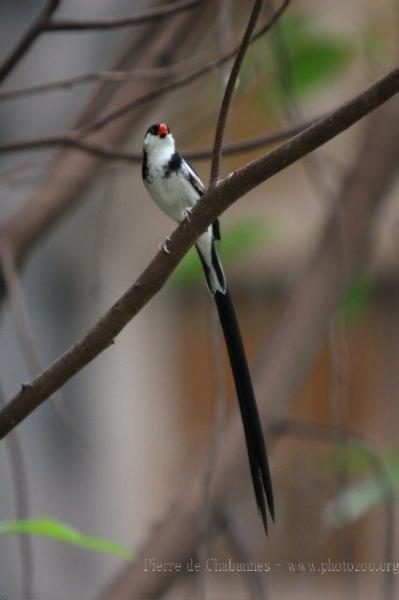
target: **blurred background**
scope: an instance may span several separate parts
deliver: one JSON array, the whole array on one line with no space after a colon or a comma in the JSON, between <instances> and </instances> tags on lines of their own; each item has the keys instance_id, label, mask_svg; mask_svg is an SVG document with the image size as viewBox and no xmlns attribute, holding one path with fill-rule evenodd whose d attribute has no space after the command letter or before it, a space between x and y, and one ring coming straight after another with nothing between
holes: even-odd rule
<instances>
[{"instance_id":1,"label":"blurred background","mask_svg":"<svg viewBox=\"0 0 399 600\"><path fill-rule=\"evenodd\" d=\"M163 598L320 598L382 598L398 590L395 578L368 568L365 573L317 572L323 562L381 563L398 558L395 495L399 483L398 422L398 188L392 184L380 203L368 232L365 265L345 290L312 363L290 397L289 407L276 430L272 467L278 517L266 540L256 511L248 470L242 473L226 501L229 526L215 528L208 537L206 556L226 560L268 562L272 570L263 576L202 571L198 576L179 576ZM214 314L195 254L190 251L163 289L116 338L116 343L63 387L56 401L62 414L48 401L17 429L26 475L30 516L59 519L90 535L108 538L137 551L207 458L218 397L225 406L225 421L238 410L229 371L215 355ZM0 154L0 216L4 227L27 206L66 202L53 225L34 245L23 270L21 285L31 333L43 368L79 339L140 274L174 226L154 205L143 187L139 162L103 160L70 149L50 148ZM197 8L137 26L120 29L43 33L4 83L0 92L111 69L136 74L116 82L92 81L32 95L0 97L0 144L62 133L128 101L165 85L235 48L246 25L252 1L207 0ZM239 80L226 130L226 144L247 140L320 116L368 86L395 64L398 51L398 4L393 0L338 0L328 3L298 0L290 5L276 27L250 46ZM325 223L371 121L367 118L313 154L259 186L222 216L222 253L251 365L262 371L259 357L275 332L284 325L284 309L318 247ZM140 156L144 132L153 122L167 121L183 153L211 147L217 114L229 70L229 62L189 84L142 104L109 130L100 141ZM32 536L34 597L40 599L96 598L125 561L112 556ZM5 301L1 318L1 387L7 400L32 376L15 314ZM145 10L160 2L116 0L63 0L54 18L83 19L111 18ZM45 4L1 0L0 51L4 58ZM23 598L24 578L18 535L0 536L0 597L6 599ZM21 479L21 470L13 471L6 443L0 449L0 520L16 519L15 478ZM267 150L260 148L223 159L224 176ZM192 161L204 182L209 180L209 160ZM262 24L278 5L265 0Z\"/></svg>"}]
</instances>

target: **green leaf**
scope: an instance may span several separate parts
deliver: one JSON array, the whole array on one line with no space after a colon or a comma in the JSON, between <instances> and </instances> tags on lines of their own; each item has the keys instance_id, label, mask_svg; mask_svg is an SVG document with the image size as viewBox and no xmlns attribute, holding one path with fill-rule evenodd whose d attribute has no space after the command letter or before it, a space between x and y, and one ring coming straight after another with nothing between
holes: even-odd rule
<instances>
[{"instance_id":1,"label":"green leaf","mask_svg":"<svg viewBox=\"0 0 399 600\"><path fill-rule=\"evenodd\" d=\"M370 280L364 276L360 276L352 281L347 290L341 305L338 309L337 313L343 317L347 322L351 323L363 316L366 310L371 303L373 296L373 288Z\"/></svg>"},{"instance_id":2,"label":"green leaf","mask_svg":"<svg viewBox=\"0 0 399 600\"><path fill-rule=\"evenodd\" d=\"M380 468L378 472L373 468L374 476L350 484L335 498L326 506L325 515L327 526L332 527L340 527L347 523L351 523L359 519L383 502L389 494L397 496L399 492L399 456L397 451L384 454L379 458ZM374 462L369 449L361 444L354 444L340 450L341 458L337 465L345 468L348 474L363 473L368 465L368 473L372 468Z\"/></svg>"},{"instance_id":3,"label":"green leaf","mask_svg":"<svg viewBox=\"0 0 399 600\"><path fill-rule=\"evenodd\" d=\"M372 458L369 451L365 449L364 445L359 444L353 443L338 447L331 453L328 463L329 465L335 473L344 471L348 475L359 475L368 473L372 464Z\"/></svg>"},{"instance_id":4,"label":"green leaf","mask_svg":"<svg viewBox=\"0 0 399 600\"><path fill-rule=\"evenodd\" d=\"M353 55L352 47L349 41L337 36L336 34L321 30L310 18L304 16L296 18L287 19L281 23L281 31L289 56L292 73L293 86L295 93L304 93L332 79L348 64Z\"/></svg>"},{"instance_id":5,"label":"green leaf","mask_svg":"<svg viewBox=\"0 0 399 600\"><path fill-rule=\"evenodd\" d=\"M268 235L269 231L265 224L258 219L243 219L238 222L222 233L221 252L224 265L231 264L249 254L254 249L262 244ZM195 249L191 249L178 266L171 279L173 284L179 287L189 285L203 277L201 265Z\"/></svg>"},{"instance_id":6,"label":"green leaf","mask_svg":"<svg viewBox=\"0 0 399 600\"><path fill-rule=\"evenodd\" d=\"M313 87L332 79L341 69L347 61L348 55L348 48L341 43L335 43L331 40L319 39L315 38L304 43L295 49L295 53L293 73L294 84L299 93L307 91Z\"/></svg>"},{"instance_id":7,"label":"green leaf","mask_svg":"<svg viewBox=\"0 0 399 600\"><path fill-rule=\"evenodd\" d=\"M368 479L364 481L354 483L345 490L335 499L327 504L324 515L327 526L333 528L341 527L345 524L354 522L363 516L373 508L383 501L386 496L386 490L374 479Z\"/></svg>"},{"instance_id":8,"label":"green leaf","mask_svg":"<svg viewBox=\"0 0 399 600\"><path fill-rule=\"evenodd\" d=\"M31 519L12 521L0 521L0 535L13 534L24 534L40 536L54 539L61 542L109 554L128 559L132 558L132 552L127 548L121 545L100 537L89 536L74 528L67 524L57 520L48 518L33 518Z\"/></svg>"}]
</instances>

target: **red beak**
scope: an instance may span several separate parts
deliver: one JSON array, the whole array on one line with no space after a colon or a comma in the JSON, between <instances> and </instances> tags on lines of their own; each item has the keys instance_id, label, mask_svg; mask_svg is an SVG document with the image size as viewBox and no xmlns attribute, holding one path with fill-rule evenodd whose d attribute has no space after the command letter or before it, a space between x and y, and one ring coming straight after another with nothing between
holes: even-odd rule
<instances>
[{"instance_id":1,"label":"red beak","mask_svg":"<svg viewBox=\"0 0 399 600\"><path fill-rule=\"evenodd\" d=\"M167 125L163 123L162 122L159 126L158 130L158 134L160 137L164 137L169 133L169 129Z\"/></svg>"}]
</instances>

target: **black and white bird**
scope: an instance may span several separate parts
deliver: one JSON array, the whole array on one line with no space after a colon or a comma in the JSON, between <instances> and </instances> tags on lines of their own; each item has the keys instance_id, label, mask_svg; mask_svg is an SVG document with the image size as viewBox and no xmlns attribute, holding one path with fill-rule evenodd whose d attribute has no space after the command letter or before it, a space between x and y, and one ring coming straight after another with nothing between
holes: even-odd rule
<instances>
[{"instance_id":1,"label":"black and white bird","mask_svg":"<svg viewBox=\"0 0 399 600\"><path fill-rule=\"evenodd\" d=\"M270 473L263 435L252 384L244 348L235 312L227 286L225 275L214 242L220 239L219 221L215 221L197 240L196 247L202 265L209 290L215 301L224 335L229 356L243 423L252 478L258 508L261 514L264 526L267 534L267 520L266 501L271 516L274 521L274 503ZM148 128L144 139L142 173L144 184L155 202L167 215L179 223L190 216L191 209L205 192L205 187L195 171L175 149L175 141L167 124L155 124Z\"/></svg>"}]
</instances>

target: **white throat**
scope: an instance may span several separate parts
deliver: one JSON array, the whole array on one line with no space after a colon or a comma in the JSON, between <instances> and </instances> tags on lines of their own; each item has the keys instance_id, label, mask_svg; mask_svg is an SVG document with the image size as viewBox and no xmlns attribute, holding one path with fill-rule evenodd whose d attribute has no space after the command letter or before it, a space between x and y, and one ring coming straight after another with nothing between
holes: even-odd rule
<instances>
[{"instance_id":1,"label":"white throat","mask_svg":"<svg viewBox=\"0 0 399 600\"><path fill-rule=\"evenodd\" d=\"M147 160L150 162L162 163L168 162L175 151L175 141L172 135L168 134L163 138L149 134L147 134L144 143L144 149L147 154Z\"/></svg>"}]
</instances>

